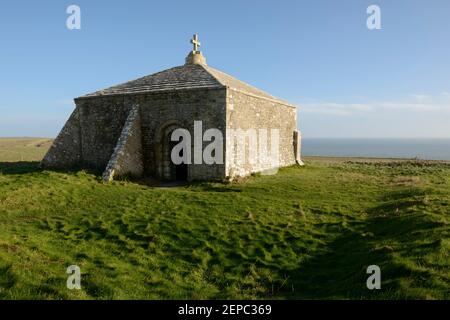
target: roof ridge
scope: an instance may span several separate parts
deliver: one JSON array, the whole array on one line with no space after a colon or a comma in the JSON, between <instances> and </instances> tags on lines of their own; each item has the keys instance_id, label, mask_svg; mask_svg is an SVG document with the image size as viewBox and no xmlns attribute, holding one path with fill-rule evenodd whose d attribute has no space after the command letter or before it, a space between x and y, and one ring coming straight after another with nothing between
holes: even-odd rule
<instances>
[{"instance_id":1,"label":"roof ridge","mask_svg":"<svg viewBox=\"0 0 450 320\"><path fill-rule=\"evenodd\" d=\"M225 86L227 85L221 82L223 81L221 81L213 74L208 70L209 68L213 69L215 69L206 65L201 64L197 64L200 66L210 75L220 84L223 86Z\"/></svg>"},{"instance_id":2,"label":"roof ridge","mask_svg":"<svg viewBox=\"0 0 450 320\"><path fill-rule=\"evenodd\" d=\"M146 92L159 91L160 89L173 90L183 88L199 88L224 86L210 72L196 64L187 65L186 64L164 70L145 76L119 84L102 89L78 98L85 98L103 96L141 92Z\"/></svg>"},{"instance_id":3,"label":"roof ridge","mask_svg":"<svg viewBox=\"0 0 450 320\"><path fill-rule=\"evenodd\" d=\"M295 107L294 105L288 102L274 96L270 94L265 91L243 81L238 79L231 75L222 71L209 66L203 66L218 82L227 87L243 93L246 93L252 96L262 98L289 106ZM227 79L235 82L239 85L233 85L229 81L225 81L225 79L220 79L216 74L221 74L230 79Z\"/></svg>"}]
</instances>

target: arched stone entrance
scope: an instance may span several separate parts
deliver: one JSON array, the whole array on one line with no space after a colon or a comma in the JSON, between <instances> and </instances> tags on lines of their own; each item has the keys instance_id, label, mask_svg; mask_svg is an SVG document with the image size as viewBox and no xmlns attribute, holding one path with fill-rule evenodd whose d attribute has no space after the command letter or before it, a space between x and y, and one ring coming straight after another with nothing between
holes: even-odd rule
<instances>
[{"instance_id":1,"label":"arched stone entrance","mask_svg":"<svg viewBox=\"0 0 450 320\"><path fill-rule=\"evenodd\" d=\"M178 165L174 164L171 158L171 154L173 147L179 143L178 141L171 141L171 136L174 130L181 128L183 127L176 122L171 122L164 125L159 132L159 143L158 147L156 151L157 159L158 175L161 180L174 181L184 181L188 180L189 176L189 168L188 164L180 164ZM179 156L183 156L181 152Z\"/></svg>"}]
</instances>

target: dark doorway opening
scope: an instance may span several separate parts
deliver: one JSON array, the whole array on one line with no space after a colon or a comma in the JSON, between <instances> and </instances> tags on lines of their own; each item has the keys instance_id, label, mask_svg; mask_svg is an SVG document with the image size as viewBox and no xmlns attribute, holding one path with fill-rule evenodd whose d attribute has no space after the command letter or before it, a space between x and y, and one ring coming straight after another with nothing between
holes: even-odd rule
<instances>
[{"instance_id":1,"label":"dark doorway opening","mask_svg":"<svg viewBox=\"0 0 450 320\"><path fill-rule=\"evenodd\" d=\"M188 177L188 167L186 163L176 164L174 164L171 160L172 171L173 169L171 176L177 181L187 181ZM170 141L170 155L174 146L179 142ZM179 154L180 157L183 157L185 151L181 150Z\"/></svg>"},{"instance_id":2,"label":"dark doorway opening","mask_svg":"<svg viewBox=\"0 0 450 320\"><path fill-rule=\"evenodd\" d=\"M188 177L188 173L187 164L179 164L181 165L176 165L175 172L176 170L176 180L179 181L186 181Z\"/></svg>"}]
</instances>

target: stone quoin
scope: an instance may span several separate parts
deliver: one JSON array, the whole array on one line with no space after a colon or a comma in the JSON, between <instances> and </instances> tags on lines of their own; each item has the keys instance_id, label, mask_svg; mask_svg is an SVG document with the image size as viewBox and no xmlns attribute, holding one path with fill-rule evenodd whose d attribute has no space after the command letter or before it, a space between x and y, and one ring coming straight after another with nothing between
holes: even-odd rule
<instances>
[{"instance_id":1,"label":"stone quoin","mask_svg":"<svg viewBox=\"0 0 450 320\"><path fill-rule=\"evenodd\" d=\"M161 180L223 180L271 169L270 164L254 161L243 163L236 161L239 148L234 148L235 141L226 137L223 146L224 163L205 164L207 163L174 164L171 160L171 151L174 146L171 135L174 130L181 128L193 133L195 121L201 121L204 129L214 128L220 130L225 138L227 130L241 130L277 129L279 133L279 156L278 163L280 167L292 165L296 163L302 164L300 156L301 146L301 136L297 128L297 110L295 106L234 78L227 74L208 66L205 58L199 48L201 42L196 34L191 41L193 49L185 59L185 64L74 99L77 106L40 164L45 169L67 169L75 167L99 169L103 171L103 180L108 181L123 176L149 176ZM203 147L207 146L208 142L203 142Z\"/></svg>"}]
</instances>

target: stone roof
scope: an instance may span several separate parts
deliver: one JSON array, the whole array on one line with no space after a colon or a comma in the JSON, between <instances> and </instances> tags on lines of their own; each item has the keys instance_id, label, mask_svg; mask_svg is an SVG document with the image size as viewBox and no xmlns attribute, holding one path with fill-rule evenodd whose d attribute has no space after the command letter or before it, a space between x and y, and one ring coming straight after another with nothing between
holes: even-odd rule
<instances>
[{"instance_id":1,"label":"stone roof","mask_svg":"<svg viewBox=\"0 0 450 320\"><path fill-rule=\"evenodd\" d=\"M222 88L226 87L254 96L275 101L287 105L292 105L248 84L245 83L227 74L203 64L194 63L192 64L186 63L185 65L172 68L147 76L102 90L82 96L81 98L99 97L104 96L142 93L164 91L169 91L208 88Z\"/></svg>"},{"instance_id":2,"label":"stone roof","mask_svg":"<svg viewBox=\"0 0 450 320\"><path fill-rule=\"evenodd\" d=\"M285 104L289 104L287 102L273 96L259 89L237 79L223 72L205 65L204 67L215 79L221 83L221 85L232 89L252 95L263 98L276 101Z\"/></svg>"}]
</instances>

